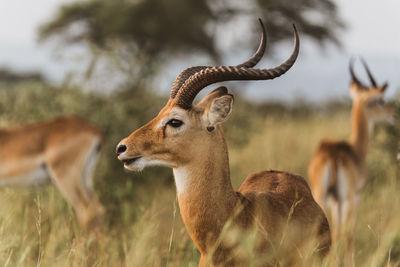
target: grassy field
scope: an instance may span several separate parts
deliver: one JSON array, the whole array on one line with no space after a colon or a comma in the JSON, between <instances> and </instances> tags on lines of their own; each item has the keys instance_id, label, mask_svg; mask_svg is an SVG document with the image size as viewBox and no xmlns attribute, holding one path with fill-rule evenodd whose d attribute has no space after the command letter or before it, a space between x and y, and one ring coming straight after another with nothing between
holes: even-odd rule
<instances>
[{"instance_id":1,"label":"grassy field","mask_svg":"<svg viewBox=\"0 0 400 267\"><path fill-rule=\"evenodd\" d=\"M74 90L43 94L41 85L34 90L3 93L0 103L1 114L0 121L2 127L46 118L59 114L78 114L100 125L105 130L106 142L96 173L96 189L107 211L103 233L97 236L88 236L80 230L71 207L65 202L55 187L51 186L37 190L20 188L4 188L0 190L0 264L4 266L197 266L199 255L182 223L176 201L175 189L171 171L164 168L152 168L139 173L126 173L115 157L114 148L117 142L144 122L154 116L164 100L157 99L147 102L134 94L129 100L126 93L112 99L90 96ZM306 177L307 166L310 158L320 140L327 137L341 139L347 138L350 132L349 105L343 105L337 108L325 109L288 108L280 106L268 105L254 108L248 103L240 100L235 103L233 114L226 126L233 185L236 189L249 173L270 169L286 170ZM368 159L370 180L362 201L357 230L355 259L357 266L400 266L400 178L397 172L396 153L397 141L394 127L378 126L374 134ZM325 266L333 266L334 255L329 255L325 262ZM135 112L141 112L139 117Z\"/></svg>"}]
</instances>

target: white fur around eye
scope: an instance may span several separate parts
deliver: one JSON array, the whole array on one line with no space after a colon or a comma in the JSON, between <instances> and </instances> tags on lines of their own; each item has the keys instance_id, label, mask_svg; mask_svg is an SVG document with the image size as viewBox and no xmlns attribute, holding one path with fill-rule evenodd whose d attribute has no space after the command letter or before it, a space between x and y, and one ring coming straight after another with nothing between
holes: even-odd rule
<instances>
[{"instance_id":1,"label":"white fur around eye","mask_svg":"<svg viewBox=\"0 0 400 267\"><path fill-rule=\"evenodd\" d=\"M168 135L170 136L175 134L180 133L186 130L190 122L189 118L188 117L187 111L179 108L173 108L166 117L163 118L160 122L158 126L158 127L163 128L165 128L165 132L168 137ZM177 120L182 121L182 125L178 127L174 127L172 126L167 123L174 119Z\"/></svg>"},{"instance_id":2,"label":"white fur around eye","mask_svg":"<svg viewBox=\"0 0 400 267\"><path fill-rule=\"evenodd\" d=\"M166 136L173 136L177 134L181 133L186 130L187 126L188 125L184 123L179 127L175 128L170 125L167 125L163 126L167 128L165 130Z\"/></svg>"},{"instance_id":3,"label":"white fur around eye","mask_svg":"<svg viewBox=\"0 0 400 267\"><path fill-rule=\"evenodd\" d=\"M187 116L189 116L186 113L187 111L177 108L173 108L166 117L163 118L158 125L158 127L164 127L170 120L174 119L179 120L183 122L183 124L187 124L188 120Z\"/></svg>"}]
</instances>

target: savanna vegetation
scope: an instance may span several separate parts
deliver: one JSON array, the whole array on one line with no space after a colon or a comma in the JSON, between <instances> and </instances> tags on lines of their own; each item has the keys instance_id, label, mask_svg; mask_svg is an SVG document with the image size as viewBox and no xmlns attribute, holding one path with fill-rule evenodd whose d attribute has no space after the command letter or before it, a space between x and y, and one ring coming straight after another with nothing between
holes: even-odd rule
<instances>
[{"instance_id":1,"label":"savanna vegetation","mask_svg":"<svg viewBox=\"0 0 400 267\"><path fill-rule=\"evenodd\" d=\"M18 83L2 83L0 97L0 126L7 127L63 115L79 115L102 127L106 140L95 175L97 192L106 209L105 224L100 236L88 236L80 229L72 209L64 200L56 188L52 186L38 189L14 188L4 188L0 190L0 262L6 266L93 266L196 266L199 255L184 227L177 206L172 172L165 168L149 168L140 173L126 173L115 155L115 146L120 139L156 115L160 106L167 100L138 88L110 95L87 93L78 88L54 88L40 81L25 81ZM225 126L230 154L233 186L237 188L249 173L267 169L286 170L306 177L307 164L319 140L324 137L347 138L350 130L350 101L328 103L322 107L314 107L303 103L284 105L277 103L253 104L237 96L232 116ZM398 226L400 209L398 166L396 162L397 140L395 127L379 125L375 131L369 157L369 182L362 202L357 231L355 260L358 266L397 266L400 262L400 230ZM328 256L326 266L334 266L334 256Z\"/></svg>"},{"instance_id":2,"label":"savanna vegetation","mask_svg":"<svg viewBox=\"0 0 400 267\"><path fill-rule=\"evenodd\" d=\"M65 4L53 19L40 28L40 40L58 39L65 47L83 44L89 48L91 59L84 77L96 79L90 75L106 64L129 78L121 86L107 94L87 90L84 85L71 85L67 79L62 86L50 86L39 73L20 75L4 70L0 71L0 127L9 127L60 116L77 115L99 125L103 130L105 141L95 175L95 189L106 210L102 232L97 235L88 235L80 229L73 211L55 187L35 188L0 188L0 265L12 266L197 266L199 255L180 218L171 170L164 168L149 168L140 173L126 173L115 155L115 146L120 140L155 116L167 99L153 91L151 81L171 60L172 55L186 56L196 52L207 56L217 63L224 54L216 46L216 29L238 20L249 19L258 27L256 17L262 17L271 35L270 44L292 37L291 23L295 22L300 28L302 36L307 36L320 43L338 42L336 31L344 26L332 0L314 1L253 1L246 7L235 1L121 1L87 0ZM255 104L236 95L233 114L224 126L228 143L233 184L236 189L249 173L269 169L284 170L305 176L309 160L320 138L347 138L350 131L350 101L328 102L317 107L304 102L285 104L271 102ZM375 131L369 157L369 182L362 202L357 229L355 260L358 266L400 266L400 178L396 156L399 144L396 127L379 125ZM323 266L335 266L335 248Z\"/></svg>"}]
</instances>

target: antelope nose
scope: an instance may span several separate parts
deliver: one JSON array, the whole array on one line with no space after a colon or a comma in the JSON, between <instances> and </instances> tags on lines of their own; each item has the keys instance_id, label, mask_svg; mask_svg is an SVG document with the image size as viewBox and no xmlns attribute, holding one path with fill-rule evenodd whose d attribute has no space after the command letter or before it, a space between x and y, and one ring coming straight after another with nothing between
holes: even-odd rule
<instances>
[{"instance_id":1,"label":"antelope nose","mask_svg":"<svg viewBox=\"0 0 400 267\"><path fill-rule=\"evenodd\" d=\"M121 155L120 154L125 152L127 149L126 145L124 144L118 144L118 147L117 145L116 151L117 155Z\"/></svg>"}]
</instances>

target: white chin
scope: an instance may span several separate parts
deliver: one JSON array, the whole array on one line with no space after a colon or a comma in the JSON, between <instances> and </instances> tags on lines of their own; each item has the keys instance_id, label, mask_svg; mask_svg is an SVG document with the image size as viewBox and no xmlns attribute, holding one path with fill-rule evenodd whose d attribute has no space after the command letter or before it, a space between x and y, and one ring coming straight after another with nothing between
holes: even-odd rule
<instances>
[{"instance_id":1,"label":"white chin","mask_svg":"<svg viewBox=\"0 0 400 267\"><path fill-rule=\"evenodd\" d=\"M139 159L129 164L124 164L124 168L130 171L141 171L146 167L152 166L156 166L175 167L169 163L159 160L153 160L142 157L142 158Z\"/></svg>"},{"instance_id":2,"label":"white chin","mask_svg":"<svg viewBox=\"0 0 400 267\"><path fill-rule=\"evenodd\" d=\"M142 171L144 168L144 166L139 165L141 164L134 163L130 163L132 164L124 164L124 168L130 171Z\"/></svg>"}]
</instances>

